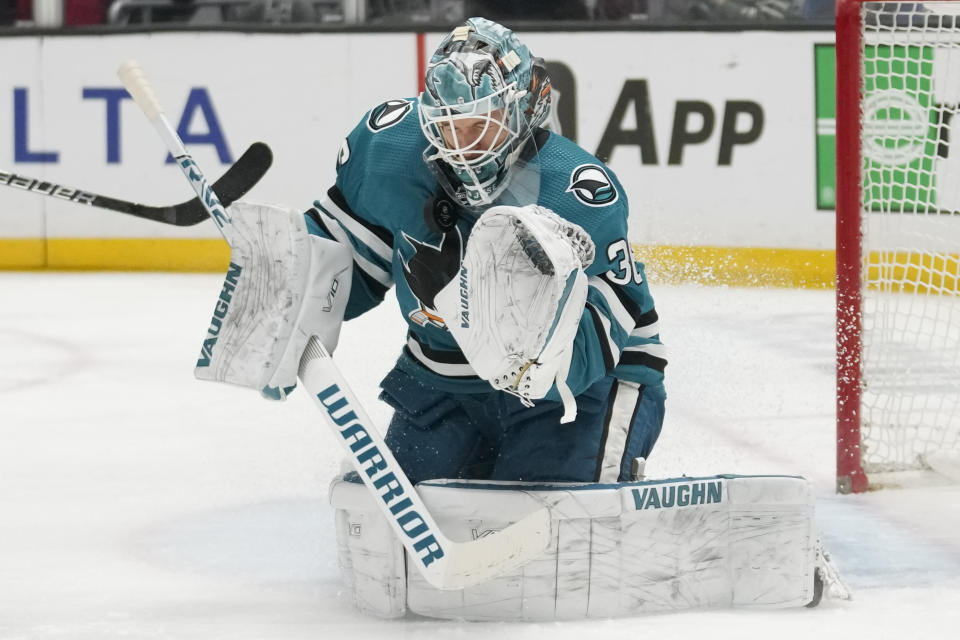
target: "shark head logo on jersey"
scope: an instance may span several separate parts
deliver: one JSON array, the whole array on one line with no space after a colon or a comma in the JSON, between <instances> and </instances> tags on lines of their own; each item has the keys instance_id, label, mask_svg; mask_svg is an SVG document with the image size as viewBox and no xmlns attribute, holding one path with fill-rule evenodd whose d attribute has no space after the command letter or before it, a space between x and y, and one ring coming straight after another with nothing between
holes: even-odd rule
<instances>
[{"instance_id":1,"label":"shark head logo on jersey","mask_svg":"<svg viewBox=\"0 0 960 640\"><path fill-rule=\"evenodd\" d=\"M367 128L374 132L377 132L395 125L399 123L412 110L413 106L412 101L397 99L395 100L390 100L372 109L367 120Z\"/></svg>"},{"instance_id":2,"label":"shark head logo on jersey","mask_svg":"<svg viewBox=\"0 0 960 640\"><path fill-rule=\"evenodd\" d=\"M419 308L409 314L410 320L421 326L431 325L442 328L446 326L444 321L435 308L435 297L445 285L458 275L461 264L463 243L459 230L454 227L452 231L445 233L439 245L429 245L403 233L404 238L413 250L411 257L402 261L403 275L410 290L419 303Z\"/></svg>"},{"instance_id":3,"label":"shark head logo on jersey","mask_svg":"<svg viewBox=\"0 0 960 640\"><path fill-rule=\"evenodd\" d=\"M618 192L606 171L597 164L585 164L577 167L572 172L569 185L566 191L571 193L581 202L589 206L597 207L609 205L618 200Z\"/></svg>"},{"instance_id":4,"label":"shark head logo on jersey","mask_svg":"<svg viewBox=\"0 0 960 640\"><path fill-rule=\"evenodd\" d=\"M481 18L471 18L445 38L430 60L418 106L421 127L430 145L423 158L430 166L441 162L444 170L434 172L447 192L464 206L485 207L492 203L509 185L515 165L537 128L547 119L550 106L550 82L542 60L532 57L529 51L508 28Z\"/></svg>"}]
</instances>

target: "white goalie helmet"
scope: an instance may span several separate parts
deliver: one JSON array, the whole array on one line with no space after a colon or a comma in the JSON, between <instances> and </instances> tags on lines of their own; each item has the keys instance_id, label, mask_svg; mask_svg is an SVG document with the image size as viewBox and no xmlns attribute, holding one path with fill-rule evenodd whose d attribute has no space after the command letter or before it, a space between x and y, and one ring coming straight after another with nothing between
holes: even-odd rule
<instances>
[{"instance_id":1,"label":"white goalie helmet","mask_svg":"<svg viewBox=\"0 0 960 640\"><path fill-rule=\"evenodd\" d=\"M425 77L425 88L419 99L419 114L421 127L430 145L424 154L424 160L434 171L445 190L462 205L469 207L488 207L509 186L515 164L524 152L536 128L546 120L550 107L550 82L542 60L533 57L511 30L483 18L471 18L448 35L431 58Z\"/></svg>"}]
</instances>

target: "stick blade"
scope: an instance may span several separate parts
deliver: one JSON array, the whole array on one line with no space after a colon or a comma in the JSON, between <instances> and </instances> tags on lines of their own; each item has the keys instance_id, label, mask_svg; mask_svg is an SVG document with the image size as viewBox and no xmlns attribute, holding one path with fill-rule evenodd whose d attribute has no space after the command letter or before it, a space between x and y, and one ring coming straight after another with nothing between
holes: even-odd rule
<instances>
[{"instance_id":1,"label":"stick blade","mask_svg":"<svg viewBox=\"0 0 960 640\"><path fill-rule=\"evenodd\" d=\"M214 183L213 188L224 206L228 206L246 194L263 176L272 165L273 155L269 146L262 142L254 142L230 168Z\"/></svg>"},{"instance_id":2,"label":"stick blade","mask_svg":"<svg viewBox=\"0 0 960 640\"><path fill-rule=\"evenodd\" d=\"M424 577L433 587L444 590L456 590L476 585L519 568L543 553L552 542L552 519L549 509L544 507L537 510L515 523L495 533L468 542L448 543L446 562L438 571L427 567L421 571Z\"/></svg>"}]
</instances>

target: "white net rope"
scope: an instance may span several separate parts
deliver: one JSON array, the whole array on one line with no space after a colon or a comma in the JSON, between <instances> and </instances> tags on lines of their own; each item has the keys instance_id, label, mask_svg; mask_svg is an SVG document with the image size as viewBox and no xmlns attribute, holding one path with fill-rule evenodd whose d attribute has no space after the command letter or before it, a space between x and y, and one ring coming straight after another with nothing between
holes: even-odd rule
<instances>
[{"instance_id":1,"label":"white net rope","mask_svg":"<svg viewBox=\"0 0 960 640\"><path fill-rule=\"evenodd\" d=\"M863 319L863 345L861 426L862 462L867 473L922 468L925 454L960 449L960 146L950 147L960 132L960 2L910 3L869 2L863 4L864 32L862 120Z\"/></svg>"}]
</instances>

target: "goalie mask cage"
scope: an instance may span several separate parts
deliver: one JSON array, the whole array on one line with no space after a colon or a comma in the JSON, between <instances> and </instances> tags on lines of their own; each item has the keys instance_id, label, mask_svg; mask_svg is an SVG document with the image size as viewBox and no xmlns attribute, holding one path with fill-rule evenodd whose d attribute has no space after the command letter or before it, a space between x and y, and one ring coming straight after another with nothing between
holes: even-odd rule
<instances>
[{"instance_id":1,"label":"goalie mask cage","mask_svg":"<svg viewBox=\"0 0 960 640\"><path fill-rule=\"evenodd\" d=\"M902 3L837 0L836 33L837 198L836 202L837 310L837 484L839 492L855 492L925 468L928 455L960 449L960 148L950 147L960 130L960 1Z\"/></svg>"}]
</instances>

